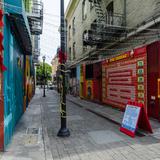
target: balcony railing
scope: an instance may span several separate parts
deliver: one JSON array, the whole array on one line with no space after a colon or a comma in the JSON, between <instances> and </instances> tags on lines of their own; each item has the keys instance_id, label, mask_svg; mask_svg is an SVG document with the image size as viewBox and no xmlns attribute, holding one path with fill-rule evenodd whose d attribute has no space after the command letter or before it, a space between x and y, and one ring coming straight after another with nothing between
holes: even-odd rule
<instances>
[{"instance_id":1,"label":"balcony railing","mask_svg":"<svg viewBox=\"0 0 160 160\"><path fill-rule=\"evenodd\" d=\"M39 56L34 55L33 58L33 63L38 64L39 62Z\"/></svg>"},{"instance_id":2,"label":"balcony railing","mask_svg":"<svg viewBox=\"0 0 160 160\"><path fill-rule=\"evenodd\" d=\"M31 33L35 35L43 34L42 33L42 23L37 21L30 21Z\"/></svg>"},{"instance_id":3,"label":"balcony railing","mask_svg":"<svg viewBox=\"0 0 160 160\"><path fill-rule=\"evenodd\" d=\"M98 22L93 22L91 25L91 29L87 31L84 32L83 39L84 45L95 45L102 44L102 43L107 41L111 41L116 38L116 39L121 36L122 32L123 34L125 29L124 24L125 24L124 21L125 19L124 15L120 14L114 14L110 15L107 15L106 18L106 24L102 24Z\"/></svg>"},{"instance_id":4,"label":"balcony railing","mask_svg":"<svg viewBox=\"0 0 160 160\"><path fill-rule=\"evenodd\" d=\"M43 5L42 0L29 0L27 5L31 7L29 8L28 6L27 13L30 24L31 29L31 33L34 35L37 35L42 34L43 22Z\"/></svg>"},{"instance_id":5,"label":"balcony railing","mask_svg":"<svg viewBox=\"0 0 160 160\"><path fill-rule=\"evenodd\" d=\"M33 49L33 55L38 56L40 56L40 49Z\"/></svg>"},{"instance_id":6,"label":"balcony railing","mask_svg":"<svg viewBox=\"0 0 160 160\"><path fill-rule=\"evenodd\" d=\"M26 12L27 12L29 17L33 17L36 18L34 17L38 18L42 18L43 16L43 4L41 0L32 0L31 2L31 0L25 3L29 3L25 5L29 6L27 7L26 8Z\"/></svg>"},{"instance_id":7,"label":"balcony railing","mask_svg":"<svg viewBox=\"0 0 160 160\"><path fill-rule=\"evenodd\" d=\"M115 13L113 14L107 14L106 19L106 24L107 26L111 26L120 27L124 25L124 19L125 21L124 17L125 19L124 15Z\"/></svg>"}]
</instances>

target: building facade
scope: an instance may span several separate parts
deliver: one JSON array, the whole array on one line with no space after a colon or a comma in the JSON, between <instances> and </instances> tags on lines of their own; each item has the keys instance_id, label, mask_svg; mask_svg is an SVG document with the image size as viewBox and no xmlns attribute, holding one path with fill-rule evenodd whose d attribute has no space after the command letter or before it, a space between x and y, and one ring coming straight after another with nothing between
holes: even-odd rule
<instances>
[{"instance_id":1,"label":"building facade","mask_svg":"<svg viewBox=\"0 0 160 160\"><path fill-rule=\"evenodd\" d=\"M83 98L117 107L123 110L128 101L136 101L142 103L145 107L149 116L159 119L160 102L158 94L160 90L158 87L160 76L159 66L160 64L160 48L159 44L160 36L159 32L160 22L160 5L159 0L143 0L140 2L137 0L134 1L130 0L71 0L66 11L65 16L67 23L67 42L68 66L71 70L70 85L73 91L72 95L78 95ZM153 85L151 88L151 81Z\"/></svg>"},{"instance_id":2,"label":"building facade","mask_svg":"<svg viewBox=\"0 0 160 160\"><path fill-rule=\"evenodd\" d=\"M98 0L94 1L90 0L85 0L81 1L77 0L73 1L71 0L69 4L65 15L67 22L67 50L69 61L79 61L80 59L87 58L88 55L96 54L98 50L103 50L103 55L102 52L98 53L98 56L102 57L105 53L105 58L117 53L116 51L121 51L132 49L140 45L149 43L159 38L157 34L158 25L159 21L159 9L160 7L159 0L149 1L151 0L143 0L139 5L139 1L121 0ZM152 30L149 29L154 27L154 29ZM116 48L117 50L112 50Z\"/></svg>"},{"instance_id":3,"label":"building facade","mask_svg":"<svg viewBox=\"0 0 160 160\"><path fill-rule=\"evenodd\" d=\"M18 0L14 1L10 0L1 1L1 15L3 23L1 21L1 32L3 36L1 36L1 55L0 87L0 107L1 105L0 116L1 125L0 132L0 149L4 151L9 143L14 132L15 127L17 123L28 106L29 102L34 94L34 64L35 66L34 58L37 52L35 54L35 47L39 52L39 49L35 44L36 42L37 44L39 39L35 38L38 35L40 35L42 30L39 31L39 25L35 27L34 24L38 21L43 22L43 16L39 17L33 12L35 4L39 1L35 0ZM38 28L38 32L33 29ZM40 9L43 10L43 7ZM31 13L30 15L27 13Z\"/></svg>"},{"instance_id":4,"label":"building facade","mask_svg":"<svg viewBox=\"0 0 160 160\"><path fill-rule=\"evenodd\" d=\"M58 60L58 55L56 54L54 58L53 58L51 63L52 65L52 81L53 83L56 82L57 72L59 63Z\"/></svg>"}]
</instances>

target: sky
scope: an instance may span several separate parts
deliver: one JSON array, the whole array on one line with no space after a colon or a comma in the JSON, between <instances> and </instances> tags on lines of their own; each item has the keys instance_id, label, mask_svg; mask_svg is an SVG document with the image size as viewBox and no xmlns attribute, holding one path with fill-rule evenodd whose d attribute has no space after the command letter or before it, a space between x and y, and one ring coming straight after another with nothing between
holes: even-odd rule
<instances>
[{"instance_id":1,"label":"sky","mask_svg":"<svg viewBox=\"0 0 160 160\"><path fill-rule=\"evenodd\" d=\"M44 12L43 29L43 33L41 36L40 47L41 45L41 54L40 61L42 61L42 56L46 55L46 62L50 64L52 60L56 53L57 47L60 46L60 35L58 31L60 24L60 0L43 0L44 6ZM69 0L64 0L65 6L66 9L69 2Z\"/></svg>"}]
</instances>

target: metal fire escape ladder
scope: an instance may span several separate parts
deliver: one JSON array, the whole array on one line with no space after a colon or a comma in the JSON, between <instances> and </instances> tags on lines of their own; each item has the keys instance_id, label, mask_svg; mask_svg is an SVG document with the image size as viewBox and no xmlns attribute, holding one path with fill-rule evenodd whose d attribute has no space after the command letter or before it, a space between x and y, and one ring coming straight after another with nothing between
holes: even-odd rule
<instances>
[{"instance_id":1,"label":"metal fire escape ladder","mask_svg":"<svg viewBox=\"0 0 160 160\"><path fill-rule=\"evenodd\" d=\"M98 17L97 22L99 24L105 24L106 19L105 18L105 14L104 14L101 6L101 2L100 4L101 1L94 1L95 10Z\"/></svg>"},{"instance_id":2,"label":"metal fire escape ladder","mask_svg":"<svg viewBox=\"0 0 160 160\"><path fill-rule=\"evenodd\" d=\"M105 25L106 21L105 15L101 6L101 2L103 1L99 0L89 0L89 2L94 4L95 10L96 13L98 18L97 19L97 24L98 28L103 29L101 28Z\"/></svg>"}]
</instances>

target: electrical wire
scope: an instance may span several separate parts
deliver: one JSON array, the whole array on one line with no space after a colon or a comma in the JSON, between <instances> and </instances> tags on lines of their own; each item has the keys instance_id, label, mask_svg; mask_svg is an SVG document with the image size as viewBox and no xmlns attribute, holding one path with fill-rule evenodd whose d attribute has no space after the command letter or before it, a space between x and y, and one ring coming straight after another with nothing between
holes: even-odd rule
<instances>
[{"instance_id":1,"label":"electrical wire","mask_svg":"<svg viewBox=\"0 0 160 160\"><path fill-rule=\"evenodd\" d=\"M149 31L155 32L160 31L156 29L145 29ZM45 22L45 24L52 25L56 27L60 27L55 25L54 24ZM147 38L151 35L146 35L148 36L142 36L143 39L144 37L143 41L146 37ZM133 28L136 30L138 28ZM150 36L153 37L153 35ZM65 43L67 42L62 42ZM138 37L140 37L139 35ZM15 6L14 5L14 7L15 7ZM97 24L97 23L96 22L96 24ZM100 23L99 22L99 24L100 24ZM125 26L125 28L126 28L126 27ZM63 29L64 29L64 28L63 27ZM93 31L94 31L94 30L93 29ZM144 33L143 32L143 34L144 34ZM66 39L66 36L65 37ZM91 42L92 42L92 41L91 40ZM94 41L93 40L93 42L94 42ZM103 42L102 41L102 43L103 43ZM106 43L105 42L105 44L106 44ZM123 49L124 49L124 48L123 47ZM113 50L113 49L112 48L112 50Z\"/></svg>"},{"instance_id":2,"label":"electrical wire","mask_svg":"<svg viewBox=\"0 0 160 160\"><path fill-rule=\"evenodd\" d=\"M11 5L7 3L0 2L0 4L2 4L8 8L10 9L12 8L9 7L13 7L12 10L13 8L17 8L21 10L21 7L18 7L14 5ZM136 30L140 27L131 27L123 26L119 26L119 28L124 29L122 28L132 30ZM144 30L153 31L159 31L159 29L146 29ZM51 15L52 16L59 17L61 16L55 15L54 15L47 13L43 13L46 14ZM91 23L93 24L102 25L102 23ZM116 27L118 26L110 25L112 27ZM56 25L54 24L48 23L48 24L52 25ZM21 12L16 12L19 13L23 13ZM81 22L83 21L79 21L77 22ZM103 25L105 26L104 23ZM14 11L13 9L12 11ZM57 27L59 27L58 25Z\"/></svg>"}]
</instances>

